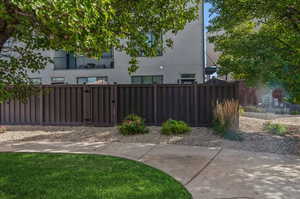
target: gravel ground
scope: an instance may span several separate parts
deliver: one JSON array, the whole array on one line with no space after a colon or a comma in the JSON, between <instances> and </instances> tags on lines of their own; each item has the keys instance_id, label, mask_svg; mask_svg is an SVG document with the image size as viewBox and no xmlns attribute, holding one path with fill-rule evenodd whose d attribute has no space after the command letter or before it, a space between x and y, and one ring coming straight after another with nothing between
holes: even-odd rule
<instances>
[{"instance_id":1,"label":"gravel ground","mask_svg":"<svg viewBox=\"0 0 300 199\"><path fill-rule=\"evenodd\" d=\"M188 145L214 147L221 147L239 150L243 150L259 152L266 152L282 154L293 154L300 155L300 118L287 118L281 119L279 118L273 121L293 126L295 130L295 134L282 137L273 135L263 132L263 125L266 121L266 120L244 117L240 117L240 132L243 139L243 142L235 141L225 140L215 135L211 129L205 128L193 128L193 131L183 136L164 136L160 134L160 127L150 127L150 133L145 135L131 136L123 136L119 134L116 127L107 128L91 127L72 127L50 126L7 126L8 130L6 133L0 134L0 142L5 141L53 141L57 142L61 141L70 142L115 142L138 143L153 143L157 144L162 143Z\"/></svg>"}]
</instances>

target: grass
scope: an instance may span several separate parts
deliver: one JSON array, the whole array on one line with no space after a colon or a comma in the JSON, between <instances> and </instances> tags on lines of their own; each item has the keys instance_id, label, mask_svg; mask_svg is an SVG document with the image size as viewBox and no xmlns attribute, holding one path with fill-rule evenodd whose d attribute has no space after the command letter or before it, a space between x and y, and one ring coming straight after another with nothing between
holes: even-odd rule
<instances>
[{"instance_id":1,"label":"grass","mask_svg":"<svg viewBox=\"0 0 300 199\"><path fill-rule=\"evenodd\" d=\"M138 162L124 159L107 156L89 155L53 154L21 153L0 153L0 198L11 199L107 199L191 199L192 197L182 185L171 177L158 170Z\"/></svg>"}]
</instances>

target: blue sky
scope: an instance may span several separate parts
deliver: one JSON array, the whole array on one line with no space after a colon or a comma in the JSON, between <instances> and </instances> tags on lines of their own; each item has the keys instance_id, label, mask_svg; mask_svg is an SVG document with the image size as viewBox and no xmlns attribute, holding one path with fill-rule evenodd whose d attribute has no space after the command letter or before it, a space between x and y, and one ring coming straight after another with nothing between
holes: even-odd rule
<instances>
[{"instance_id":1,"label":"blue sky","mask_svg":"<svg viewBox=\"0 0 300 199\"><path fill-rule=\"evenodd\" d=\"M209 18L210 20L209 14L209 10L211 7L212 6L208 3L205 3L205 26L209 25Z\"/></svg>"}]
</instances>

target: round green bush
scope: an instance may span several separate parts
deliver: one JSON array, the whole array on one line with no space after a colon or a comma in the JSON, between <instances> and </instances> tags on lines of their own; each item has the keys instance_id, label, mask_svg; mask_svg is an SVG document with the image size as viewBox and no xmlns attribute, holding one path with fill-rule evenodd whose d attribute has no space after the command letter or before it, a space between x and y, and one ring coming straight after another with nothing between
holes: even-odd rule
<instances>
[{"instance_id":1,"label":"round green bush","mask_svg":"<svg viewBox=\"0 0 300 199\"><path fill-rule=\"evenodd\" d=\"M266 123L264 123L264 130L268 132L273 134L282 136L288 133L288 129L285 125L279 124L268 122Z\"/></svg>"},{"instance_id":2,"label":"round green bush","mask_svg":"<svg viewBox=\"0 0 300 199\"><path fill-rule=\"evenodd\" d=\"M161 130L162 134L167 135L172 135L183 134L191 131L191 129L184 121L180 121L169 119L169 120L163 123L162 128Z\"/></svg>"},{"instance_id":3,"label":"round green bush","mask_svg":"<svg viewBox=\"0 0 300 199\"><path fill-rule=\"evenodd\" d=\"M119 127L118 127L121 134L124 135L131 135L144 134L149 132L149 130L145 125L144 120L139 116L132 114L127 116Z\"/></svg>"},{"instance_id":4,"label":"round green bush","mask_svg":"<svg viewBox=\"0 0 300 199\"><path fill-rule=\"evenodd\" d=\"M291 113L289 114L294 115L300 115L300 111L291 111Z\"/></svg>"}]
</instances>

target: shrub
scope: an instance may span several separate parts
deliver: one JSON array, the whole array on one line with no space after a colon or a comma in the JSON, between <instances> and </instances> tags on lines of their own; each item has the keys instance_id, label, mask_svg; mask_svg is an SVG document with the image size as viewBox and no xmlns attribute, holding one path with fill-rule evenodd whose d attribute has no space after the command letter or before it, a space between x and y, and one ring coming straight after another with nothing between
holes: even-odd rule
<instances>
[{"instance_id":1,"label":"shrub","mask_svg":"<svg viewBox=\"0 0 300 199\"><path fill-rule=\"evenodd\" d=\"M217 102L217 103L214 110L214 116L213 129L218 133L223 136L229 131L235 130L237 128L239 117L239 102L236 100L227 100L221 103Z\"/></svg>"},{"instance_id":2,"label":"shrub","mask_svg":"<svg viewBox=\"0 0 300 199\"><path fill-rule=\"evenodd\" d=\"M242 115L245 113L245 109L242 107L240 107L239 110L239 114Z\"/></svg>"},{"instance_id":3,"label":"shrub","mask_svg":"<svg viewBox=\"0 0 300 199\"><path fill-rule=\"evenodd\" d=\"M265 112L264 109L254 106L244 106L243 108L245 112L250 112L261 113Z\"/></svg>"},{"instance_id":4,"label":"shrub","mask_svg":"<svg viewBox=\"0 0 300 199\"><path fill-rule=\"evenodd\" d=\"M7 127L1 126L0 127L0 134L3 133L5 133L7 129L5 128Z\"/></svg>"},{"instance_id":5,"label":"shrub","mask_svg":"<svg viewBox=\"0 0 300 199\"><path fill-rule=\"evenodd\" d=\"M170 135L175 134L175 135L179 134L183 134L187 132L191 131L191 129L184 121L180 121L169 119L169 120L163 123L162 128L161 130L162 134L166 135Z\"/></svg>"},{"instance_id":6,"label":"shrub","mask_svg":"<svg viewBox=\"0 0 300 199\"><path fill-rule=\"evenodd\" d=\"M280 135L281 136L286 134L287 132L288 134L288 129L285 125L272 123L270 122L268 122L264 124L264 130L268 132L276 135Z\"/></svg>"},{"instance_id":7,"label":"shrub","mask_svg":"<svg viewBox=\"0 0 300 199\"><path fill-rule=\"evenodd\" d=\"M291 111L291 113L289 114L294 115L300 115L300 111Z\"/></svg>"},{"instance_id":8,"label":"shrub","mask_svg":"<svg viewBox=\"0 0 300 199\"><path fill-rule=\"evenodd\" d=\"M144 134L149 132L149 130L145 125L144 120L140 117L136 115L132 114L130 115L128 115L119 127L118 127L121 134L124 135L131 135Z\"/></svg>"}]
</instances>

